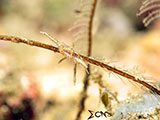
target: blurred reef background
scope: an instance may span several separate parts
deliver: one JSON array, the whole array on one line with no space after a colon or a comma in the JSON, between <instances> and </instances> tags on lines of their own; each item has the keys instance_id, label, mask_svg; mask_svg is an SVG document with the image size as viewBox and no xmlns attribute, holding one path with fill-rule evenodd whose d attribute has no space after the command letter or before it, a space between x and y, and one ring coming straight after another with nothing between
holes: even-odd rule
<instances>
[{"instance_id":1,"label":"blurred reef background","mask_svg":"<svg viewBox=\"0 0 160 120\"><path fill-rule=\"evenodd\" d=\"M78 66L77 79L75 86L73 83L73 68L74 64L70 60L66 60L58 65L58 61L64 56L60 55L47 50L42 49L21 44L17 44L3 41L0 41L0 120L20 120L20 118L24 120L74 120L78 110L78 105L82 88L85 71L83 67ZM159 85L160 71L160 48L159 50L160 42L160 23L158 20L152 23L149 27L145 28L141 21L141 18L136 16L142 1L142 0L133 1L129 0L100 0L98 4L95 15L93 29L93 48L92 55L95 59L103 61L113 66L117 66L122 70L128 70L133 74L142 77L145 75L150 80L158 85ZM55 45L54 43L40 33L41 30L49 33L60 41L72 46L73 34L67 30L72 27L76 17L76 11L79 7L79 0L34 0L30 1L26 0L0 0L0 34L13 35ZM136 106L142 106L147 109L149 109L147 105L153 108L158 104L157 99L153 97L155 103L153 106L149 93L142 89L131 84L125 78L123 81L114 75L110 74L102 69L94 66L92 66L92 71L94 71L95 75L102 75L101 79L104 81L108 89L121 101L118 105L110 106L115 112L113 119L121 119L122 117L120 111L124 113L124 117L130 112L143 112L143 110L139 111L136 110ZM86 109L83 114L83 119L87 119L90 115L89 110L95 111L100 110L104 111L109 109L105 107L101 101L99 87L95 82L90 81L90 86L88 92L88 97L85 105ZM87 41L76 41L74 49L78 52L85 55L87 50ZM128 110L129 108L133 108L135 105L135 111ZM145 102L148 99L149 104ZM124 108L129 105L128 109ZM147 94L149 98L145 98ZM131 102L123 102L127 100ZM111 100L111 97L107 98Z\"/></svg>"}]
</instances>

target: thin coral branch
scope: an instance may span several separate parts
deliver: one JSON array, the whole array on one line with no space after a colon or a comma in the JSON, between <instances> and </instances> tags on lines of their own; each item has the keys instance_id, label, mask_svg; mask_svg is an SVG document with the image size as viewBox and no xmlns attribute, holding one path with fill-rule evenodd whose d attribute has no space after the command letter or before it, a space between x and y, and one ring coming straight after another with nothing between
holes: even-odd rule
<instances>
[{"instance_id":1,"label":"thin coral branch","mask_svg":"<svg viewBox=\"0 0 160 120\"><path fill-rule=\"evenodd\" d=\"M89 38L88 39L89 43L88 48L88 56L91 56L92 44L92 30L93 24L93 20L95 13L96 6L97 4L97 0L94 0L94 1L91 13L90 17L89 26L89 30L88 34Z\"/></svg>"},{"instance_id":2,"label":"thin coral branch","mask_svg":"<svg viewBox=\"0 0 160 120\"><path fill-rule=\"evenodd\" d=\"M55 52L60 52L58 48L51 45L46 44L39 42L31 40L28 40L28 39L15 36L4 35L0 35L0 40L11 41L11 42L20 43L28 44L29 45L38 47L47 49L51 50Z\"/></svg>"},{"instance_id":3,"label":"thin coral branch","mask_svg":"<svg viewBox=\"0 0 160 120\"><path fill-rule=\"evenodd\" d=\"M89 85L90 68L90 66L88 63L88 69L87 67L88 74L87 72L84 80L84 84L82 94L80 101L80 104L78 113L76 117L76 120L79 120L81 117L81 115L85 108L85 101L87 97L87 92ZM89 20L88 33L88 52L87 56L89 57L91 56L92 44L92 32L93 20L94 16L97 3L97 0L94 0L92 7L90 16Z\"/></svg>"},{"instance_id":4,"label":"thin coral branch","mask_svg":"<svg viewBox=\"0 0 160 120\"><path fill-rule=\"evenodd\" d=\"M104 68L110 71L112 71L112 72L129 79L140 84L144 86L150 90L154 93L158 95L160 95L160 90L159 90L146 82L142 80L141 79L120 70L115 67L113 67L104 63L98 61L92 58L84 56L85 55L81 55L75 52L68 51L64 51L66 52L70 55L72 55L74 57L81 57L81 58L83 61L89 63L87 64L92 64L98 66L102 68ZM0 40L8 41L18 43L23 43L29 45L38 47L50 50L55 52L60 53L59 48L55 47L54 46L39 42L18 37L6 35L0 35Z\"/></svg>"}]
</instances>

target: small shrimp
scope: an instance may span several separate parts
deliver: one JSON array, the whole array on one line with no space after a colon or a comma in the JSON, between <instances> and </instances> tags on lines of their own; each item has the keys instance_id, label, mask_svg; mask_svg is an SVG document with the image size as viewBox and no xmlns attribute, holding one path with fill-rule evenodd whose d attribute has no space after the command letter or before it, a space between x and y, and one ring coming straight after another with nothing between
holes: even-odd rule
<instances>
[{"instance_id":1,"label":"small shrimp","mask_svg":"<svg viewBox=\"0 0 160 120\"><path fill-rule=\"evenodd\" d=\"M78 64L82 65L87 71L88 66L87 65L79 55L77 56L73 56L73 53L75 53L72 47L69 46L64 43L57 40L53 37L47 33L45 32L39 32L42 34L46 36L56 44L58 48L60 53L65 56L65 57L60 60L59 63L66 59L67 58L69 58L73 60L75 64L74 67L74 77L73 75L74 82L74 86L76 82L77 65ZM72 46L74 45L73 43Z\"/></svg>"},{"instance_id":2,"label":"small shrimp","mask_svg":"<svg viewBox=\"0 0 160 120\"><path fill-rule=\"evenodd\" d=\"M77 63L80 64L86 69L89 67L87 65L83 60L80 56L75 57L77 56L73 56L74 51L73 48L72 48L64 43L57 40L53 37L47 33L45 32L39 32L42 34L46 36L56 44L61 54L68 58L72 59L75 63L76 65Z\"/></svg>"}]
</instances>

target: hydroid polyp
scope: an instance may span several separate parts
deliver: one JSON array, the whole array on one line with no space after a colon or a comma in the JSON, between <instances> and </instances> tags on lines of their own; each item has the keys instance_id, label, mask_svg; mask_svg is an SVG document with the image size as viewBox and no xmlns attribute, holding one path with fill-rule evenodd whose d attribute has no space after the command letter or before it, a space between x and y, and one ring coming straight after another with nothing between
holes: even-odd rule
<instances>
[{"instance_id":1,"label":"hydroid polyp","mask_svg":"<svg viewBox=\"0 0 160 120\"><path fill-rule=\"evenodd\" d=\"M160 0L145 0L142 4L139 10L139 13L137 15L142 17L144 25L147 26L153 21L158 18L160 17Z\"/></svg>"}]
</instances>

